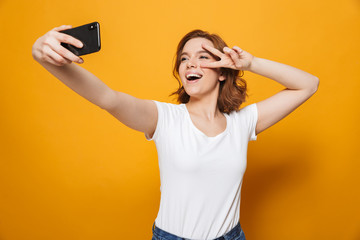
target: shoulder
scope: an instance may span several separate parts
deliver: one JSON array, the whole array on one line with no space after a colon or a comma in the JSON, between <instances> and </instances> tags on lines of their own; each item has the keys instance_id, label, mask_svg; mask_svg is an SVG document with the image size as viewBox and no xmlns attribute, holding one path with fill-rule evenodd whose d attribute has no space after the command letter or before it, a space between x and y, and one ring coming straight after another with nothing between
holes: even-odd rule
<instances>
[{"instance_id":1,"label":"shoulder","mask_svg":"<svg viewBox=\"0 0 360 240\"><path fill-rule=\"evenodd\" d=\"M153 101L157 104L164 106L173 107L178 107L182 104L175 104L173 103L160 101L156 100L151 100Z\"/></svg>"},{"instance_id":2,"label":"shoulder","mask_svg":"<svg viewBox=\"0 0 360 240\"><path fill-rule=\"evenodd\" d=\"M248 117L246 116L257 114L257 107L256 103L254 103L249 105L248 105L237 110L232 111L229 115L232 116L232 115L236 117Z\"/></svg>"},{"instance_id":3,"label":"shoulder","mask_svg":"<svg viewBox=\"0 0 360 240\"><path fill-rule=\"evenodd\" d=\"M257 139L256 130L255 132L258 118L258 115L257 104L255 103L252 104L248 105L238 110L231 112L231 114L233 114L237 127L238 126L245 131L242 132L246 133L247 131L248 135L248 139L249 141L253 141Z\"/></svg>"},{"instance_id":4,"label":"shoulder","mask_svg":"<svg viewBox=\"0 0 360 240\"><path fill-rule=\"evenodd\" d=\"M147 135L145 135L146 139L150 141L154 139L155 140L156 140L161 136L165 134L166 134L173 124L179 121L184 114L185 112L182 104L177 104L165 102L154 100L152 100L155 104L157 108L157 121L155 129L152 135L151 134Z\"/></svg>"},{"instance_id":5,"label":"shoulder","mask_svg":"<svg viewBox=\"0 0 360 240\"><path fill-rule=\"evenodd\" d=\"M177 104L166 102L159 101L155 100L153 100L155 103L158 109L158 111L162 113L163 114L181 114L185 113L185 111L184 104Z\"/></svg>"}]
</instances>

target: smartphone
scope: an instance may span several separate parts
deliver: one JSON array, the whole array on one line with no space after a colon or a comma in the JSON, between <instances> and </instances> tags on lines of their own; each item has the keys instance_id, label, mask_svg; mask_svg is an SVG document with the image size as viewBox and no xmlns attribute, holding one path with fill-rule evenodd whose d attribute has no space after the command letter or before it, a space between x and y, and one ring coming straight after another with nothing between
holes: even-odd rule
<instances>
[{"instance_id":1,"label":"smartphone","mask_svg":"<svg viewBox=\"0 0 360 240\"><path fill-rule=\"evenodd\" d=\"M101 47L100 38L100 26L98 22L94 22L87 24L73 28L61 31L60 32L70 35L79 40L83 43L83 47L82 48L78 48L70 44L61 42L61 45L73 53L78 56L80 56L92 53L97 52L99 51Z\"/></svg>"}]
</instances>

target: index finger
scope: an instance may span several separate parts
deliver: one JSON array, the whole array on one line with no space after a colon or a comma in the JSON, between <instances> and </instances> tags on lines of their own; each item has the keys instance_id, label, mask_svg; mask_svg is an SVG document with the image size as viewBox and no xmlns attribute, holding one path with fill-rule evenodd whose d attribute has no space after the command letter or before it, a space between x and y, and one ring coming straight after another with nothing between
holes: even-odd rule
<instances>
[{"instance_id":1,"label":"index finger","mask_svg":"<svg viewBox=\"0 0 360 240\"><path fill-rule=\"evenodd\" d=\"M217 49L206 44L202 44L202 47L206 50L207 50L213 54L221 58L221 57L223 54L222 52Z\"/></svg>"},{"instance_id":2,"label":"index finger","mask_svg":"<svg viewBox=\"0 0 360 240\"><path fill-rule=\"evenodd\" d=\"M65 33L57 32L56 31L54 32L57 39L61 42L70 44L76 47L81 48L83 47L83 43L81 41L70 35Z\"/></svg>"},{"instance_id":3,"label":"index finger","mask_svg":"<svg viewBox=\"0 0 360 240\"><path fill-rule=\"evenodd\" d=\"M52 30L56 31L60 31L72 28L72 26L70 25L61 25L61 26L53 28Z\"/></svg>"}]
</instances>

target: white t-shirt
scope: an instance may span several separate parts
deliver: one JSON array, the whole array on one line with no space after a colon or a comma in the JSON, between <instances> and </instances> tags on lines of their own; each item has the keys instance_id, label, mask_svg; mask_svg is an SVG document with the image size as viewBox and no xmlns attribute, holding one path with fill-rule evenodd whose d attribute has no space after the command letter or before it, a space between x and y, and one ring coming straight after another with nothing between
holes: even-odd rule
<instances>
[{"instance_id":1,"label":"white t-shirt","mask_svg":"<svg viewBox=\"0 0 360 240\"><path fill-rule=\"evenodd\" d=\"M147 141L154 140L157 150L161 184L161 196L159 212L155 221L156 226L165 231L184 238L205 240L219 237L227 233L239 222L242 179L246 168L248 142L257 139L255 129L258 116L256 103L225 115L227 122L226 130L214 137L208 137L193 124L185 104L176 104L161 102L153 100L156 104L158 111L158 120L155 132L151 139L145 134Z\"/></svg>"}]
</instances>

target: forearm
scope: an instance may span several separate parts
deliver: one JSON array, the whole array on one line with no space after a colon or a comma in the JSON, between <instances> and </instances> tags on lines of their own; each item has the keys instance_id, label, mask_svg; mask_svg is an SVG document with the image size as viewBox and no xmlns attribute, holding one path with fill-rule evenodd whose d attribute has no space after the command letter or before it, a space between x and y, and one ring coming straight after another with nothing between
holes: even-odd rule
<instances>
[{"instance_id":1,"label":"forearm","mask_svg":"<svg viewBox=\"0 0 360 240\"><path fill-rule=\"evenodd\" d=\"M319 80L317 77L306 72L288 65L265 59L256 57L255 56L251 63L249 71L254 72L252 73L258 74L276 81L284 86L289 89L307 89L312 91L316 91L318 86Z\"/></svg>"},{"instance_id":2,"label":"forearm","mask_svg":"<svg viewBox=\"0 0 360 240\"><path fill-rule=\"evenodd\" d=\"M80 95L89 101L93 103L101 108L106 109L107 100L115 92L98 78L90 72L80 66L76 65L75 63L67 64L63 66L56 66L47 62L38 61L43 67L62 82L67 86Z\"/></svg>"}]
</instances>

